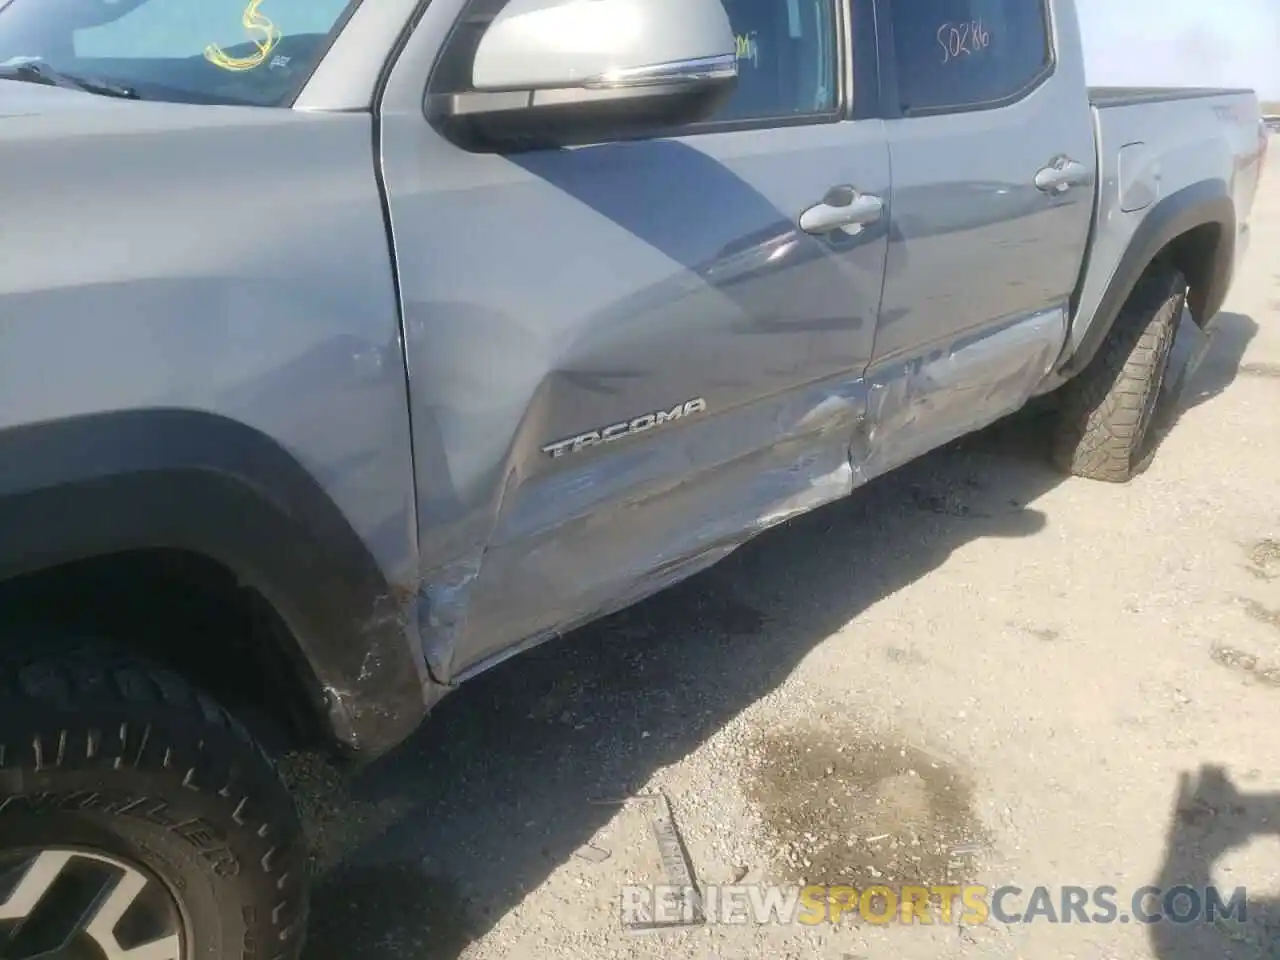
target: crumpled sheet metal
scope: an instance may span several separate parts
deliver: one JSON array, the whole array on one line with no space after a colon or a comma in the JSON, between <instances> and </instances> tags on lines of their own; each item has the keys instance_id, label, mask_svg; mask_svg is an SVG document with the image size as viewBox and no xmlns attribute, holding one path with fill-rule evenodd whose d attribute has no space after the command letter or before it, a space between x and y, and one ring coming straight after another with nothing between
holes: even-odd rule
<instances>
[{"instance_id":1,"label":"crumpled sheet metal","mask_svg":"<svg viewBox=\"0 0 1280 960\"><path fill-rule=\"evenodd\" d=\"M1021 318L980 337L967 338L931 354L878 368L869 374L865 420L854 441L851 457L857 484L864 483L957 438L980 429L1023 406L1052 367L1066 335L1067 314L1064 308L1055 308Z\"/></svg>"}]
</instances>

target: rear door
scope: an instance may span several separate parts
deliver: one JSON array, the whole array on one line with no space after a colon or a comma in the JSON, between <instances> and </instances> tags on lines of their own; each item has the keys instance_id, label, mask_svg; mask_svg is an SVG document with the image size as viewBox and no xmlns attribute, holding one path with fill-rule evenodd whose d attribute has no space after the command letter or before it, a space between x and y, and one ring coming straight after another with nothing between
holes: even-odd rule
<instances>
[{"instance_id":1,"label":"rear door","mask_svg":"<svg viewBox=\"0 0 1280 960\"><path fill-rule=\"evenodd\" d=\"M881 0L882 48L888 66L885 111L893 176L891 236L883 301L873 359L872 472L877 472L987 423L1021 405L1056 358L1066 333L1068 304L1079 275L1094 206L1095 144L1074 10L1069 3L1044 0Z\"/></svg>"},{"instance_id":2,"label":"rear door","mask_svg":"<svg viewBox=\"0 0 1280 960\"><path fill-rule=\"evenodd\" d=\"M382 112L382 158L403 297L425 582L438 585L427 644L437 670L452 677L479 668L521 641L557 631L646 594L714 560L758 529L850 491L848 449L856 417L855 385L870 359L887 243L888 154L882 122L851 120L850 28L837 0L727 0L743 74L740 90L714 122L652 140L498 156L467 153L431 128L421 111L426 74L465 8L462 0L432 0L391 77Z\"/></svg>"}]
</instances>

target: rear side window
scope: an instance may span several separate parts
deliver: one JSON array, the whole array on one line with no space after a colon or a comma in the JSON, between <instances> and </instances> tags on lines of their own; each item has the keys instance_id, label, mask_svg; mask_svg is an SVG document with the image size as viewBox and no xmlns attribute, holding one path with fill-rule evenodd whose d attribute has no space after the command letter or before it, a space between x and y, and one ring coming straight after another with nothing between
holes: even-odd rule
<instances>
[{"instance_id":1,"label":"rear side window","mask_svg":"<svg viewBox=\"0 0 1280 960\"><path fill-rule=\"evenodd\" d=\"M1028 89L1049 71L1052 61L1048 12L1044 0L896 0L892 6L893 28L901 106L904 112L943 109L964 109L1012 99Z\"/></svg>"},{"instance_id":2,"label":"rear side window","mask_svg":"<svg viewBox=\"0 0 1280 960\"><path fill-rule=\"evenodd\" d=\"M718 121L768 120L830 114L837 108L837 41L834 0L724 0L736 38L740 80L735 94L714 119Z\"/></svg>"}]
</instances>

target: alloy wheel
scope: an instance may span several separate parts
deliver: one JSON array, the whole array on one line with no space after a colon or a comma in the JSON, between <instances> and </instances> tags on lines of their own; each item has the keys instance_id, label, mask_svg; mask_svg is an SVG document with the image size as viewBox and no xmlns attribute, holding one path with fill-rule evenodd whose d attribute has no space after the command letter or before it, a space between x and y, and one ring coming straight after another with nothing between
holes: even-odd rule
<instances>
[{"instance_id":1,"label":"alloy wheel","mask_svg":"<svg viewBox=\"0 0 1280 960\"><path fill-rule=\"evenodd\" d=\"M0 853L0 960L185 960L182 914L170 891L158 880L134 865L96 851L49 848Z\"/></svg>"}]
</instances>

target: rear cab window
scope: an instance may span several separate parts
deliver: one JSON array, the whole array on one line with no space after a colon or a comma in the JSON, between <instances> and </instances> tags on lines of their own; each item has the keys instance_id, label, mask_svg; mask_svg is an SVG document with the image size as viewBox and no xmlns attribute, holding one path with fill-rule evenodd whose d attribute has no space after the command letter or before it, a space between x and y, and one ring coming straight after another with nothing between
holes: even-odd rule
<instances>
[{"instance_id":1,"label":"rear cab window","mask_svg":"<svg viewBox=\"0 0 1280 960\"><path fill-rule=\"evenodd\" d=\"M1049 13L1044 0L896 0L892 6L892 24L900 107L905 114L966 109L998 105L1019 98L1051 72L1053 64Z\"/></svg>"}]
</instances>

